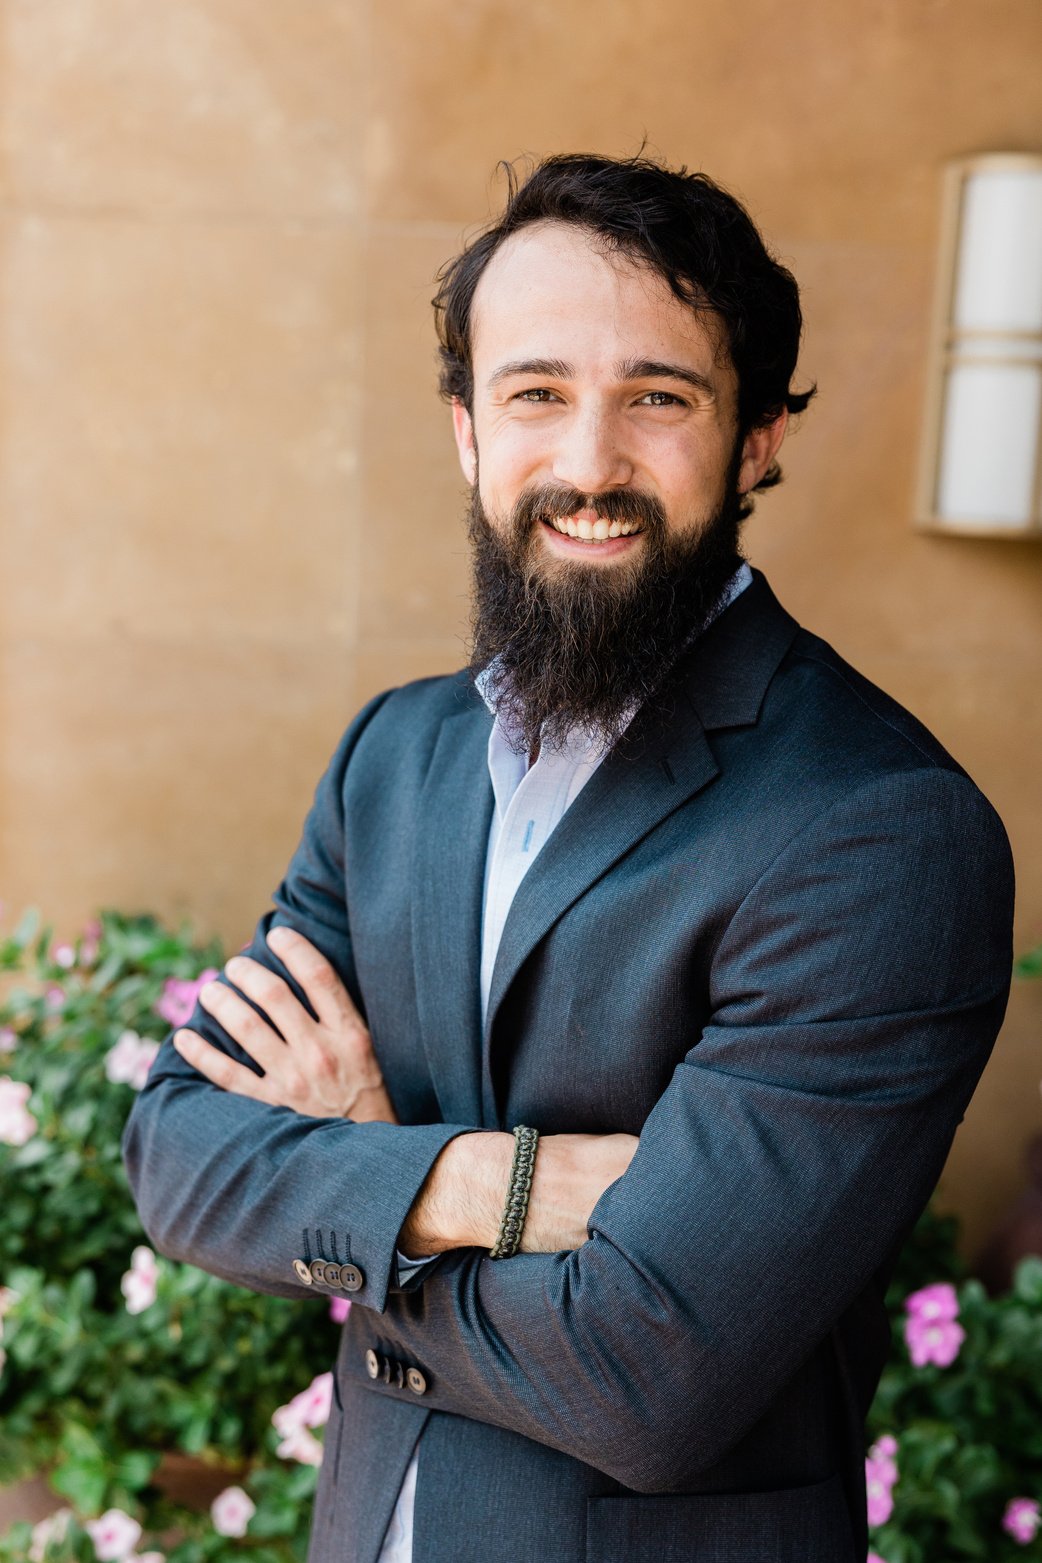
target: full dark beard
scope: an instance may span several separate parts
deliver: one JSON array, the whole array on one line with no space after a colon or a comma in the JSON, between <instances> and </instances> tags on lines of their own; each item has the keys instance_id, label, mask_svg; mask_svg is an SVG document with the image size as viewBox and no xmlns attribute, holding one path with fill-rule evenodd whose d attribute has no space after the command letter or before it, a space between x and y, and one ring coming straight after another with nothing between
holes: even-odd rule
<instances>
[{"instance_id":1,"label":"full dark beard","mask_svg":"<svg viewBox=\"0 0 1042 1563\"><path fill-rule=\"evenodd\" d=\"M474 484L467 516L473 552L474 601L471 675L488 670L483 692L503 721L512 748L530 755L538 745L559 749L572 728L611 748L627 724L633 707L653 697L686 642L700 630L742 559L738 535L741 516L735 459L728 474L725 500L706 526L691 532L671 533L661 504L651 495L619 489L592 496L552 485L521 494L503 537L489 523ZM548 559L538 531L544 516L572 514L587 505L609 520L629 520L642 526L645 538L634 563L601 564Z\"/></svg>"}]
</instances>

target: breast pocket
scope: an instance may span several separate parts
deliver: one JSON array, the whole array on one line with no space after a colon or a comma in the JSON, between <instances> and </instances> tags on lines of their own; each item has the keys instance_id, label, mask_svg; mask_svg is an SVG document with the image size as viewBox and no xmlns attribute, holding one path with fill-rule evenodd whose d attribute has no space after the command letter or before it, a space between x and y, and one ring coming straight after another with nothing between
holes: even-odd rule
<instances>
[{"instance_id":1,"label":"breast pocket","mask_svg":"<svg viewBox=\"0 0 1042 1563\"><path fill-rule=\"evenodd\" d=\"M853 1536L840 1477L836 1474L825 1481L795 1488L737 1494L661 1495L592 1498L587 1501L587 1563L728 1563L850 1563L854 1556Z\"/></svg>"}]
</instances>

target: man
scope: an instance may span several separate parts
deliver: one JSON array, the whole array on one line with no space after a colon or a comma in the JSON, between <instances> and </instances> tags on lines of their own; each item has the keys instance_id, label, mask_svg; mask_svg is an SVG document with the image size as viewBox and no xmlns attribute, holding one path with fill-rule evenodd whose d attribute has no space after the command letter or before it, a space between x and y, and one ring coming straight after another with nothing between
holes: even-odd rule
<instances>
[{"instance_id":1,"label":"man","mask_svg":"<svg viewBox=\"0 0 1042 1563\"><path fill-rule=\"evenodd\" d=\"M882 1298L897 1250L927 1201L1001 1023L1010 975L1012 875L1003 827L966 774L918 722L792 620L738 549L752 494L773 484L787 419L810 399L792 388L801 323L797 291L738 204L709 180L646 161L553 157L511 190L504 215L446 269L438 300L444 383L470 499L476 610L472 670L380 695L348 727L318 788L301 843L252 943L162 1052L128 1122L124 1153L143 1221L157 1248L255 1289L291 1297L350 1295L312 1530L310 1563L689 1559L728 1563L845 1563L866 1556L863 1424L889 1345ZM527 1213L511 1169L517 1125L540 1130ZM509 1190L521 1251L493 1259Z\"/></svg>"}]
</instances>

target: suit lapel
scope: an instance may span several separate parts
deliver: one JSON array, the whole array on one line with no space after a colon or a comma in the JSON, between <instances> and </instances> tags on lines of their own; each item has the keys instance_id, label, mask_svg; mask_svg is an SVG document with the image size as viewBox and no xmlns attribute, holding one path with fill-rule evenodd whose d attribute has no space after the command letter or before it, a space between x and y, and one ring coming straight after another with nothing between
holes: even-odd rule
<instances>
[{"instance_id":1,"label":"suit lapel","mask_svg":"<svg viewBox=\"0 0 1042 1563\"><path fill-rule=\"evenodd\" d=\"M709 783L718 773L717 761L705 734L713 729L755 724L768 684L799 628L780 605L760 572L754 570L754 581L678 662L660 709L644 708L562 818L520 886L508 914L493 973L484 1036L486 1112L490 1101L488 1050L497 1011L523 963L561 915L650 830Z\"/></svg>"},{"instance_id":2,"label":"suit lapel","mask_svg":"<svg viewBox=\"0 0 1042 1563\"><path fill-rule=\"evenodd\" d=\"M417 1001L423 1041L444 1122L481 1124L480 967L482 901L485 861L493 798L487 765L487 743L492 721L479 697L471 691L465 708L444 719L421 796L414 864L412 922Z\"/></svg>"},{"instance_id":3,"label":"suit lapel","mask_svg":"<svg viewBox=\"0 0 1042 1563\"><path fill-rule=\"evenodd\" d=\"M705 786L717 773L717 766L699 721L685 700L687 722L684 728L663 735L660 724L639 714L625 738L604 761L563 816L518 889L507 918L494 967L485 1030L486 1039L491 1033L497 1010L524 961L558 918L637 842L685 800Z\"/></svg>"}]
</instances>

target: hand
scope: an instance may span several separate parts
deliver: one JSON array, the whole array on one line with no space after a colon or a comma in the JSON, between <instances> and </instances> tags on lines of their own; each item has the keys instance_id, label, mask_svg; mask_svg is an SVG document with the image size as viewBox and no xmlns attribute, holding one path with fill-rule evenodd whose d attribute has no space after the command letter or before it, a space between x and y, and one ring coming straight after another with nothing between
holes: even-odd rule
<instances>
[{"instance_id":1,"label":"hand","mask_svg":"<svg viewBox=\"0 0 1042 1563\"><path fill-rule=\"evenodd\" d=\"M496 1240L507 1191L514 1144L512 1134L488 1131L461 1134L449 1142L437 1157L399 1233L398 1246L406 1253L436 1254L462 1245L491 1248ZM587 1240L589 1216L605 1189L625 1173L639 1143L636 1136L621 1134L553 1134L539 1137L532 1187L520 1251L551 1253L578 1247Z\"/></svg>"},{"instance_id":2,"label":"hand","mask_svg":"<svg viewBox=\"0 0 1042 1563\"><path fill-rule=\"evenodd\" d=\"M205 985L199 995L199 1003L263 1069L263 1076L235 1060L188 1028L177 1031L172 1040L180 1055L220 1088L316 1117L348 1117L356 1121L398 1122L372 1047L370 1035L335 969L308 940L285 926L271 928L266 941L303 990L317 1017L315 1021L284 979L250 957L235 956L223 968L230 981L265 1013L261 1016L235 992L216 980Z\"/></svg>"}]
</instances>

